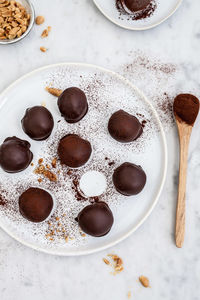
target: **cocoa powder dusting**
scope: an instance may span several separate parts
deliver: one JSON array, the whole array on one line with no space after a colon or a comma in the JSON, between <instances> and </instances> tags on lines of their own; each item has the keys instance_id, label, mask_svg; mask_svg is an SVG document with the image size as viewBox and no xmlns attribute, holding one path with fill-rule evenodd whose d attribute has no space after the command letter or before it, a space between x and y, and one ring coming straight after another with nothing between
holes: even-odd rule
<instances>
[{"instance_id":1,"label":"cocoa powder dusting","mask_svg":"<svg viewBox=\"0 0 200 300\"><path fill-rule=\"evenodd\" d=\"M174 99L174 103L173 108L175 116L179 118L179 120L180 120L188 124L189 125L193 125L196 119L199 112L199 102L198 98L190 94L180 94Z\"/></svg>"}]
</instances>

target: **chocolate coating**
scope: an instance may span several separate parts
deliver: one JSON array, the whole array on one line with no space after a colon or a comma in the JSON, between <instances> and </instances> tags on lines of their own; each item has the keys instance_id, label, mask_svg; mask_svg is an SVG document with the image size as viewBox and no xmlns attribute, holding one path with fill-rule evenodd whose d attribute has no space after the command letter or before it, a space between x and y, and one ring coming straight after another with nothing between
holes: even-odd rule
<instances>
[{"instance_id":1,"label":"chocolate coating","mask_svg":"<svg viewBox=\"0 0 200 300\"><path fill-rule=\"evenodd\" d=\"M146 175L142 168L141 167L134 164L133 163L125 162L116 169L115 170L113 176L113 182L115 187L118 192L126 196L130 196L135 195L141 192L144 187L146 183Z\"/></svg>"},{"instance_id":2,"label":"chocolate coating","mask_svg":"<svg viewBox=\"0 0 200 300\"><path fill-rule=\"evenodd\" d=\"M19 210L23 217L32 222L41 222L45 220L50 214L52 210L53 206L53 200L50 194L46 191L39 188L35 188L31 187L24 192L22 194L19 198Z\"/></svg>"},{"instance_id":3,"label":"chocolate coating","mask_svg":"<svg viewBox=\"0 0 200 300\"><path fill-rule=\"evenodd\" d=\"M91 145L88 141L83 139L77 135L75 134L70 134L65 136L60 140L58 148L58 154L62 164L64 164L72 168L77 168L82 166L89 160L92 150Z\"/></svg>"},{"instance_id":4,"label":"chocolate coating","mask_svg":"<svg viewBox=\"0 0 200 300\"><path fill-rule=\"evenodd\" d=\"M54 122L53 117L52 115L48 109L42 106L35 106L27 109L23 118L21 122L22 123L22 127L25 133L31 138L38 141L47 139L50 135L52 131L54 126Z\"/></svg>"},{"instance_id":5,"label":"chocolate coating","mask_svg":"<svg viewBox=\"0 0 200 300\"><path fill-rule=\"evenodd\" d=\"M86 96L84 92L78 88L76 87L72 87L67 89L59 96L58 101L58 106L62 116L63 116L68 123L75 123L81 120L86 114L88 110L88 105Z\"/></svg>"},{"instance_id":6,"label":"chocolate coating","mask_svg":"<svg viewBox=\"0 0 200 300\"><path fill-rule=\"evenodd\" d=\"M31 162L33 157L33 155L31 151L30 150L30 144L28 141L22 140L14 136L15 137L10 137L5 139L3 143L0 147L0 165L4 171L8 172L9 173L15 173L20 172L27 168Z\"/></svg>"},{"instance_id":7,"label":"chocolate coating","mask_svg":"<svg viewBox=\"0 0 200 300\"><path fill-rule=\"evenodd\" d=\"M125 143L131 142L135 140L141 135L143 131L142 126L138 119L134 116L128 113L123 110L120 110L116 112L110 117L108 124L108 130L111 136L116 140L120 142Z\"/></svg>"},{"instance_id":8,"label":"chocolate coating","mask_svg":"<svg viewBox=\"0 0 200 300\"><path fill-rule=\"evenodd\" d=\"M87 206L79 213L78 218L78 222L81 229L86 233L92 236L99 237L106 235L110 230L113 224L114 220L112 212L106 203L102 202L98 202Z\"/></svg>"},{"instance_id":9,"label":"chocolate coating","mask_svg":"<svg viewBox=\"0 0 200 300\"><path fill-rule=\"evenodd\" d=\"M122 5L124 6L124 5L132 12L136 12L146 9L148 6L152 1L153 0L121 0Z\"/></svg>"}]
</instances>

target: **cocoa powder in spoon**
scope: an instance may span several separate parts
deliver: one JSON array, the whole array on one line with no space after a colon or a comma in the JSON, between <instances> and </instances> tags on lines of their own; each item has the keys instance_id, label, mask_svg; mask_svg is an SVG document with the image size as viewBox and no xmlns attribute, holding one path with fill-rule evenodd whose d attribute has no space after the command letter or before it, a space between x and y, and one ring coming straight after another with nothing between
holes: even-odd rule
<instances>
[{"instance_id":1,"label":"cocoa powder in spoon","mask_svg":"<svg viewBox=\"0 0 200 300\"><path fill-rule=\"evenodd\" d=\"M179 120L188 124L189 125L193 126L194 123L197 117L199 110L199 102L198 98L190 94L180 94L174 99L174 103L173 108L175 116L179 118Z\"/></svg>"}]
</instances>

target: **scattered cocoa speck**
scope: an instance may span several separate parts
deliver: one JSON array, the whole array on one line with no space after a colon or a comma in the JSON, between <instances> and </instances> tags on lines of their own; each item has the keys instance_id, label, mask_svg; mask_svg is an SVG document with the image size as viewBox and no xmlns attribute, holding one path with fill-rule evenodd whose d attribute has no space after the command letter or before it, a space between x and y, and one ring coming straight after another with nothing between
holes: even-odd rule
<instances>
[{"instance_id":1,"label":"scattered cocoa speck","mask_svg":"<svg viewBox=\"0 0 200 300\"><path fill-rule=\"evenodd\" d=\"M108 157L105 157L105 160L108 160Z\"/></svg>"},{"instance_id":2,"label":"scattered cocoa speck","mask_svg":"<svg viewBox=\"0 0 200 300\"><path fill-rule=\"evenodd\" d=\"M50 87L46 87L45 90L54 96L58 97L62 94L62 90L55 88Z\"/></svg>"},{"instance_id":3,"label":"scattered cocoa speck","mask_svg":"<svg viewBox=\"0 0 200 300\"><path fill-rule=\"evenodd\" d=\"M149 279L148 278L144 276L140 276L139 279L140 283L146 288L150 287L149 286Z\"/></svg>"},{"instance_id":4,"label":"scattered cocoa speck","mask_svg":"<svg viewBox=\"0 0 200 300\"><path fill-rule=\"evenodd\" d=\"M143 120L142 123L142 127L144 128L146 123L148 122L145 120Z\"/></svg>"},{"instance_id":5,"label":"scattered cocoa speck","mask_svg":"<svg viewBox=\"0 0 200 300\"><path fill-rule=\"evenodd\" d=\"M68 177L69 176L73 174L72 170L68 170L67 173Z\"/></svg>"},{"instance_id":6,"label":"scattered cocoa speck","mask_svg":"<svg viewBox=\"0 0 200 300\"><path fill-rule=\"evenodd\" d=\"M44 23L45 19L43 16L37 16L35 20L35 23L38 25L40 25Z\"/></svg>"},{"instance_id":7,"label":"scattered cocoa speck","mask_svg":"<svg viewBox=\"0 0 200 300\"><path fill-rule=\"evenodd\" d=\"M6 206L7 202L0 194L0 206Z\"/></svg>"},{"instance_id":8,"label":"scattered cocoa speck","mask_svg":"<svg viewBox=\"0 0 200 300\"><path fill-rule=\"evenodd\" d=\"M66 228L65 230L63 223L64 225L64 221L63 219L64 215L59 217L54 215L51 217L51 221L48 222L48 226L47 230L46 235L45 235L47 239L51 240L51 239L55 240L55 238L64 239L66 243L67 242L69 241L69 236L66 232Z\"/></svg>"},{"instance_id":9,"label":"scattered cocoa speck","mask_svg":"<svg viewBox=\"0 0 200 300\"><path fill-rule=\"evenodd\" d=\"M116 162L112 161L108 163L109 166L113 166L115 163Z\"/></svg>"},{"instance_id":10,"label":"scattered cocoa speck","mask_svg":"<svg viewBox=\"0 0 200 300\"><path fill-rule=\"evenodd\" d=\"M42 46L40 48L41 53L42 52L46 52L47 50L47 48Z\"/></svg>"}]
</instances>

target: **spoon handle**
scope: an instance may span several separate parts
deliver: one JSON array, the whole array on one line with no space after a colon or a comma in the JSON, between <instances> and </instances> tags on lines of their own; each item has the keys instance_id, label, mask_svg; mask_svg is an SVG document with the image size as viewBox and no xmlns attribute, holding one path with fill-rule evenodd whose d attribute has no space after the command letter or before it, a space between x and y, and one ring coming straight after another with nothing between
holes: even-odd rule
<instances>
[{"instance_id":1,"label":"spoon handle","mask_svg":"<svg viewBox=\"0 0 200 300\"><path fill-rule=\"evenodd\" d=\"M180 155L179 176L178 197L177 201L176 220L175 238L177 247L180 248L183 246L185 231L185 203L186 181L188 152L190 137L192 129L192 126L189 126L184 123L178 123L180 146Z\"/></svg>"}]
</instances>

